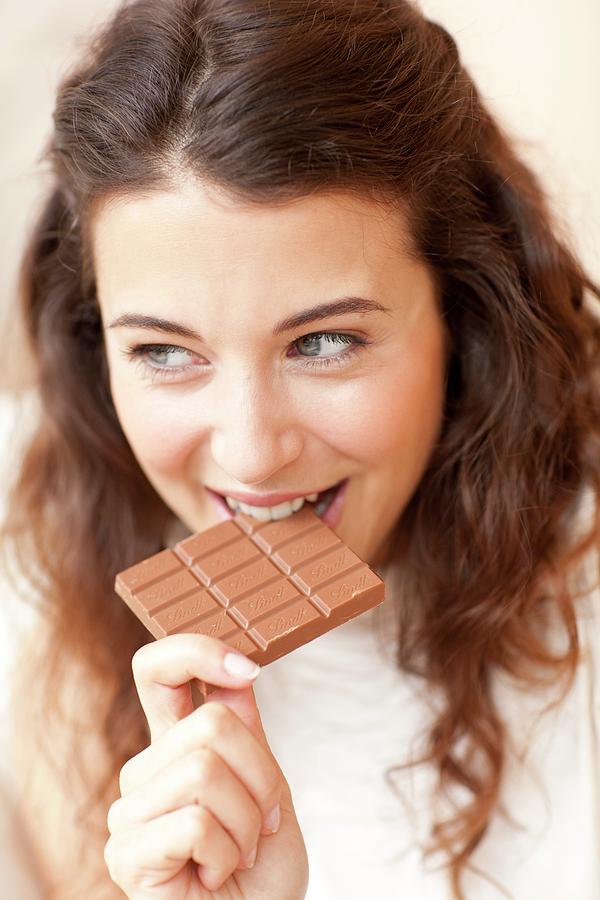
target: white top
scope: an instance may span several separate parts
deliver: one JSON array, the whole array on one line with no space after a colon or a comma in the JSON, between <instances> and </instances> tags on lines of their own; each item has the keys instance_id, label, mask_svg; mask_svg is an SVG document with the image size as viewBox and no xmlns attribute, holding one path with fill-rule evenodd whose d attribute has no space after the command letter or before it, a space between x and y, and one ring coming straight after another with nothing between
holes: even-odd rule
<instances>
[{"instance_id":1,"label":"white top","mask_svg":"<svg viewBox=\"0 0 600 900\"><path fill-rule=\"evenodd\" d=\"M387 599L380 607L353 620L264 668L255 683L255 693L269 743L290 785L307 848L310 873L307 900L362 900L366 897L441 900L452 898L447 874L436 870L440 857L423 862L417 842L427 840L431 814L428 792L436 778L432 765L395 772L394 782L404 798L404 804L386 783L384 770L417 754L433 712L433 698L418 679L397 671L394 662L390 611ZM463 884L467 900L496 900L510 895L516 900L599 900L600 892L600 588L581 601L579 624L584 652L574 687L560 707L535 720L543 705L543 696L518 691L505 677L495 685L501 715L511 728L515 744L526 757L522 765L511 752L502 799L523 830L516 830L496 813L488 833L471 859L476 867L496 879L509 894L472 872L465 873ZM589 557L584 574L598 578L597 556Z\"/></svg>"},{"instance_id":2,"label":"white top","mask_svg":"<svg viewBox=\"0 0 600 900\"><path fill-rule=\"evenodd\" d=\"M430 690L424 691L420 681L395 669L390 602L381 605L264 668L254 688L268 740L289 782L308 851L310 873L307 900L353 900L399 898L410 900L451 900L447 874L435 870L440 858L423 863L417 843L427 839L431 813L428 795L436 773L430 765L396 772L392 779L402 798L385 782L385 770L419 752L437 702ZM574 687L563 704L536 720L545 697L520 691L503 678L495 687L502 715L509 724L517 747L526 754L522 765L513 752L507 765L503 802L522 828L518 831L495 813L491 828L472 859L475 865L503 885L507 895L477 874L466 873L463 882L467 900L497 900L511 895L514 900L599 900L600 889L600 591L598 587L579 603L579 626L584 652ZM16 900L38 900L39 896L27 867L25 854L15 840L15 805L10 793L10 773L1 766L4 753L0 752L0 862L4 890ZM31 618L27 609L17 615L15 606L0 603L0 661L8 671L18 627L26 628ZM589 556L584 576L598 580L597 555Z\"/></svg>"}]
</instances>

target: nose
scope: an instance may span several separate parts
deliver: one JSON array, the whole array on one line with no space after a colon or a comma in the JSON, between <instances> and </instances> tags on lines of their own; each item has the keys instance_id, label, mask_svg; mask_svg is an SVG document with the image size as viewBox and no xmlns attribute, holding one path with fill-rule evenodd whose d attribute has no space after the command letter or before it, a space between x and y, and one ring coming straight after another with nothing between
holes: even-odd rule
<instances>
[{"instance_id":1,"label":"nose","mask_svg":"<svg viewBox=\"0 0 600 900\"><path fill-rule=\"evenodd\" d=\"M230 380L216 392L214 413L210 444L213 459L231 482L241 485L255 486L268 482L275 475L300 457L303 444L300 425L296 420L293 407L267 380L247 376Z\"/></svg>"}]
</instances>

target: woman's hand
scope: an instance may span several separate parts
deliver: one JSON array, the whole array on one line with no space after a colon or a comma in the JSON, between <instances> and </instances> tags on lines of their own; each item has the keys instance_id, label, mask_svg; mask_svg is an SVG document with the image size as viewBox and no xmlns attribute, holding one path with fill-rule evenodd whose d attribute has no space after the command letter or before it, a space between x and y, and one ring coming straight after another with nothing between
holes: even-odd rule
<instances>
[{"instance_id":1,"label":"woman's hand","mask_svg":"<svg viewBox=\"0 0 600 900\"><path fill-rule=\"evenodd\" d=\"M111 878L131 900L299 900L305 896L308 882L307 854L287 782L267 743L249 679L227 674L222 661L231 650L222 641L197 634L175 634L143 646L133 657L134 680L150 728L151 744L123 766L120 775L121 797L111 805L108 816L109 839L103 852ZM191 686L195 678L220 686L199 708L194 709ZM280 825L274 834L265 824L265 819L280 805ZM255 847L257 851L254 867L246 868Z\"/></svg>"}]
</instances>

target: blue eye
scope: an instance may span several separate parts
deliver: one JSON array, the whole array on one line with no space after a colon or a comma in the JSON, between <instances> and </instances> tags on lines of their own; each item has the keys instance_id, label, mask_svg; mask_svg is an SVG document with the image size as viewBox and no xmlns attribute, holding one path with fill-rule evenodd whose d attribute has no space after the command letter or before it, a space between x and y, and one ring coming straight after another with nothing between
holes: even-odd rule
<instances>
[{"instance_id":1,"label":"blue eye","mask_svg":"<svg viewBox=\"0 0 600 900\"><path fill-rule=\"evenodd\" d=\"M367 341L348 334L332 332L310 334L302 337L293 342L292 347L300 351L298 358L302 359L302 365L310 367L318 367L325 368L332 365L337 366L345 365L353 355L366 345ZM323 342L328 343L334 348L344 344L347 348L341 352L321 356L317 355L323 348Z\"/></svg>"},{"instance_id":2,"label":"blue eye","mask_svg":"<svg viewBox=\"0 0 600 900\"><path fill-rule=\"evenodd\" d=\"M303 350L307 350L309 356L317 356L319 345L323 340L334 345L341 343L348 345L356 344L356 339L349 335L338 333L329 333L317 333L305 336L295 341L294 346L302 347ZM331 359L335 354L323 357L322 359Z\"/></svg>"},{"instance_id":3,"label":"blue eye","mask_svg":"<svg viewBox=\"0 0 600 900\"><path fill-rule=\"evenodd\" d=\"M184 362L179 366L168 365L169 359L172 363L179 353L182 357L190 352L182 348L176 346L166 345L143 345L140 349L145 360L150 362L158 369L178 369L184 367Z\"/></svg>"},{"instance_id":4,"label":"blue eye","mask_svg":"<svg viewBox=\"0 0 600 900\"><path fill-rule=\"evenodd\" d=\"M370 343L363 338L336 332L319 332L304 336L294 341L290 347L308 352L307 357L301 352L293 353L292 358L302 360L301 365L312 368L326 368L330 366L342 366L348 363L349 359ZM177 378L191 370L200 371L206 367L202 365L168 365L168 361L179 355L191 357L193 352L176 345L162 344L139 344L131 346L122 352L129 359L141 365L143 374L148 375L153 379L164 380ZM317 356L323 340L332 345L345 345L346 349L341 352L327 356Z\"/></svg>"}]
</instances>

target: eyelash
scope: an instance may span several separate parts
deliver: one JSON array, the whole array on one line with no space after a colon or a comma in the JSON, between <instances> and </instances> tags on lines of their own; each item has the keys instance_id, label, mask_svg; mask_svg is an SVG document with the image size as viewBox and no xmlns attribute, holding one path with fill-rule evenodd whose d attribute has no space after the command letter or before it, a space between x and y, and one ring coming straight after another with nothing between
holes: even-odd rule
<instances>
[{"instance_id":1,"label":"eyelash","mask_svg":"<svg viewBox=\"0 0 600 900\"><path fill-rule=\"evenodd\" d=\"M166 344L139 344L131 346L122 352L129 359L141 367L144 375L149 375L152 381L157 380L168 381L183 374L190 369L197 369L197 366L187 365L168 368L156 366L148 362L148 354L152 351L172 352L186 349L176 345ZM349 346L338 356L321 358L299 357L305 361L301 365L311 368L327 368L331 366L342 366L364 347L371 343L365 339L338 332L318 332L305 335L293 341L292 346L307 338L323 338L332 342L336 337Z\"/></svg>"}]
</instances>

